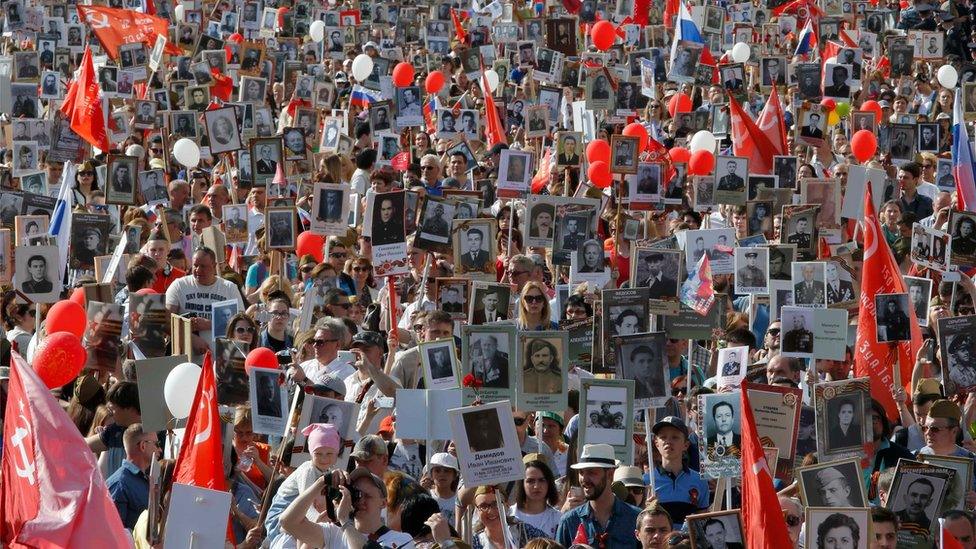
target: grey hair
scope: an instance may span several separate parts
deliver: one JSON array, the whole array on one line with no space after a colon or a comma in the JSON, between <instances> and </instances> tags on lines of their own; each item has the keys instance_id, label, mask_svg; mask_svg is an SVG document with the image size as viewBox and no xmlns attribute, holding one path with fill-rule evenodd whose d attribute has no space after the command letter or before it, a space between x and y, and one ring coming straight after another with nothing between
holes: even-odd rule
<instances>
[{"instance_id":1,"label":"grey hair","mask_svg":"<svg viewBox=\"0 0 976 549\"><path fill-rule=\"evenodd\" d=\"M317 330L324 330L329 332L331 336L344 342L349 338L349 334L345 324L342 320L334 317L323 317L316 323L315 328Z\"/></svg>"}]
</instances>

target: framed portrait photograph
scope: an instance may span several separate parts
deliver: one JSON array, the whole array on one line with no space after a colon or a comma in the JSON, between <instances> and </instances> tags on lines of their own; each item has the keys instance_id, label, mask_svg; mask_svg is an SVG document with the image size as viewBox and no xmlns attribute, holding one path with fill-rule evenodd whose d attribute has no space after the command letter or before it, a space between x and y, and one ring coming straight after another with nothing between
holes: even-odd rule
<instances>
[{"instance_id":1,"label":"framed portrait photograph","mask_svg":"<svg viewBox=\"0 0 976 549\"><path fill-rule=\"evenodd\" d=\"M39 147L37 141L13 141L13 154L14 160L12 174L18 176L37 170L39 167Z\"/></svg>"},{"instance_id":2,"label":"framed portrait photograph","mask_svg":"<svg viewBox=\"0 0 976 549\"><path fill-rule=\"evenodd\" d=\"M823 461L856 455L863 453L863 445L871 440L871 427L865 419L870 419L870 403L869 382L867 378L851 379L818 383L814 391L814 405L817 417L818 454Z\"/></svg>"},{"instance_id":3,"label":"framed portrait photograph","mask_svg":"<svg viewBox=\"0 0 976 549\"><path fill-rule=\"evenodd\" d=\"M435 292L437 308L450 314L453 319L458 320L463 320L468 318L469 314L468 297L471 280L466 278L435 278Z\"/></svg>"},{"instance_id":4,"label":"framed portrait photograph","mask_svg":"<svg viewBox=\"0 0 976 549\"><path fill-rule=\"evenodd\" d=\"M640 140L636 137L615 134L611 136L611 153L610 168L612 173L627 174L636 174L638 166Z\"/></svg>"},{"instance_id":5,"label":"framed portrait photograph","mask_svg":"<svg viewBox=\"0 0 976 549\"><path fill-rule=\"evenodd\" d=\"M871 543L870 530L871 522L870 509L865 507L826 508L814 507L807 507L805 511L806 547L815 548L829 547L828 538L853 549L868 549Z\"/></svg>"},{"instance_id":6,"label":"framed portrait photograph","mask_svg":"<svg viewBox=\"0 0 976 549\"><path fill-rule=\"evenodd\" d=\"M204 117L208 135L210 139L210 146L211 154L218 154L235 151L242 148L241 135L234 107L230 106L206 111Z\"/></svg>"},{"instance_id":7,"label":"framed portrait photograph","mask_svg":"<svg viewBox=\"0 0 976 549\"><path fill-rule=\"evenodd\" d=\"M584 86L584 95L586 108L593 111L600 110L611 110L615 96L611 85L609 73L603 68L595 69L586 68Z\"/></svg>"},{"instance_id":8,"label":"framed portrait photograph","mask_svg":"<svg viewBox=\"0 0 976 549\"><path fill-rule=\"evenodd\" d=\"M495 242L496 222L492 219L472 219L470 220L454 220L453 225L453 250L456 261L456 274L475 273L482 275L494 275L495 269Z\"/></svg>"},{"instance_id":9,"label":"framed portrait photograph","mask_svg":"<svg viewBox=\"0 0 976 549\"><path fill-rule=\"evenodd\" d=\"M14 251L14 287L34 303L54 303L59 300L62 287L61 280L59 276L59 254L57 246L32 246L15 246Z\"/></svg>"},{"instance_id":10,"label":"framed portrait photograph","mask_svg":"<svg viewBox=\"0 0 976 549\"><path fill-rule=\"evenodd\" d=\"M689 515L686 519L693 547L746 547L745 538L740 509Z\"/></svg>"},{"instance_id":11,"label":"framed portrait photograph","mask_svg":"<svg viewBox=\"0 0 976 549\"><path fill-rule=\"evenodd\" d=\"M135 179L137 172L138 158L130 156L108 155L107 171L108 181L106 187L106 202L111 204L130 205L135 205L136 185Z\"/></svg>"},{"instance_id":12,"label":"framed portrait photograph","mask_svg":"<svg viewBox=\"0 0 976 549\"><path fill-rule=\"evenodd\" d=\"M370 232L373 246L381 246L405 242L405 193L398 191L371 195L372 201L368 216Z\"/></svg>"},{"instance_id":13,"label":"framed portrait photograph","mask_svg":"<svg viewBox=\"0 0 976 549\"><path fill-rule=\"evenodd\" d=\"M655 248L637 248L632 270L631 287L647 287L651 306L651 312L658 314L677 314L678 303L677 299L680 274L681 251Z\"/></svg>"},{"instance_id":14,"label":"framed portrait photograph","mask_svg":"<svg viewBox=\"0 0 976 549\"><path fill-rule=\"evenodd\" d=\"M961 510L965 508L965 497L972 488L974 464L972 460L962 457L945 456L919 453L916 457L920 462L934 466L953 470L955 474L952 477L941 507L940 514L950 510Z\"/></svg>"},{"instance_id":15,"label":"framed portrait photograph","mask_svg":"<svg viewBox=\"0 0 976 549\"><path fill-rule=\"evenodd\" d=\"M529 245L552 248L555 228L556 207L553 203L546 201L544 196L530 195L527 204L527 213L523 216L524 224L522 228L522 234L526 237Z\"/></svg>"},{"instance_id":16,"label":"framed portrait photograph","mask_svg":"<svg viewBox=\"0 0 976 549\"><path fill-rule=\"evenodd\" d=\"M557 166L577 167L580 165L581 157L582 135L580 132L559 132L557 135Z\"/></svg>"},{"instance_id":17,"label":"framed portrait photograph","mask_svg":"<svg viewBox=\"0 0 976 549\"><path fill-rule=\"evenodd\" d=\"M41 170L25 173L20 176L20 187L24 192L37 195L47 195L48 187L47 177L48 175L47 171Z\"/></svg>"},{"instance_id":18,"label":"framed portrait photograph","mask_svg":"<svg viewBox=\"0 0 976 549\"><path fill-rule=\"evenodd\" d=\"M269 249L294 249L297 235L296 220L296 213L294 208L286 207L268 207L265 213L265 225L267 229L267 245Z\"/></svg>"},{"instance_id":19,"label":"framed portrait photograph","mask_svg":"<svg viewBox=\"0 0 976 549\"><path fill-rule=\"evenodd\" d=\"M747 183L749 179L749 163L747 158L731 156L718 156L715 162L715 176L716 181L714 198L718 203L745 204L747 197Z\"/></svg>"},{"instance_id":20,"label":"framed portrait photograph","mask_svg":"<svg viewBox=\"0 0 976 549\"><path fill-rule=\"evenodd\" d=\"M248 214L246 205L242 204L226 204L222 206L222 212L223 228L227 243L245 243L249 240L248 221Z\"/></svg>"},{"instance_id":21,"label":"framed portrait photograph","mask_svg":"<svg viewBox=\"0 0 976 549\"><path fill-rule=\"evenodd\" d=\"M526 118L527 122L526 127L525 136L529 138L542 138L549 134L549 111L547 106L543 105L534 105L526 108Z\"/></svg>"},{"instance_id":22,"label":"framed portrait photograph","mask_svg":"<svg viewBox=\"0 0 976 549\"><path fill-rule=\"evenodd\" d=\"M796 134L797 141L816 147L820 146L824 141L827 131L827 114L819 104L811 104L804 107L798 108L799 112L798 118L801 122L797 125Z\"/></svg>"},{"instance_id":23,"label":"framed portrait photograph","mask_svg":"<svg viewBox=\"0 0 976 549\"><path fill-rule=\"evenodd\" d=\"M143 199L147 204L152 203L157 203L163 201L168 200L168 194L164 172L161 168L160 169L146 170L138 173L139 190Z\"/></svg>"},{"instance_id":24,"label":"framed portrait photograph","mask_svg":"<svg viewBox=\"0 0 976 549\"><path fill-rule=\"evenodd\" d=\"M928 315L928 311L932 294L933 281L931 279L911 276L905 276L904 279L908 290L909 302L911 308L915 314L915 320L923 327L928 327L929 323Z\"/></svg>"},{"instance_id":25,"label":"framed portrait photograph","mask_svg":"<svg viewBox=\"0 0 976 549\"><path fill-rule=\"evenodd\" d=\"M532 152L504 149L500 156L497 188L499 197L520 197L526 195L533 172L534 158Z\"/></svg>"},{"instance_id":26,"label":"framed portrait photograph","mask_svg":"<svg viewBox=\"0 0 976 549\"><path fill-rule=\"evenodd\" d=\"M323 183L314 184L312 212L314 212L310 229L317 234L332 234L337 235L345 233L347 226L346 220L348 219L349 203L347 196L348 188L340 184Z\"/></svg>"},{"instance_id":27,"label":"framed portrait photograph","mask_svg":"<svg viewBox=\"0 0 976 549\"><path fill-rule=\"evenodd\" d=\"M15 219L15 225L16 242L18 246L31 244L33 239L47 234L49 225L49 216L45 215L18 215Z\"/></svg>"},{"instance_id":28,"label":"framed portrait photograph","mask_svg":"<svg viewBox=\"0 0 976 549\"><path fill-rule=\"evenodd\" d=\"M453 389L458 387L458 374L460 367L455 351L453 338L420 343L419 348L425 386L428 390Z\"/></svg>"},{"instance_id":29,"label":"framed portrait photograph","mask_svg":"<svg viewBox=\"0 0 976 549\"><path fill-rule=\"evenodd\" d=\"M483 400L515 399L517 386L516 369L509 367L510 357L515 357L517 343L515 326L511 324L468 325L462 326L462 355L461 378L469 374L482 381L483 385L479 392ZM469 404L476 396L471 389L464 388L464 401Z\"/></svg>"},{"instance_id":30,"label":"framed portrait photograph","mask_svg":"<svg viewBox=\"0 0 976 549\"><path fill-rule=\"evenodd\" d=\"M415 246L425 250L446 252L450 249L451 239L451 225L456 213L457 205L454 201L447 200L442 198L430 196L425 202L421 211L416 234Z\"/></svg>"},{"instance_id":31,"label":"framed portrait photograph","mask_svg":"<svg viewBox=\"0 0 976 549\"><path fill-rule=\"evenodd\" d=\"M518 369L518 409L529 411L560 409L565 406L569 375L564 366L568 350L568 334L564 331L520 331L518 335L519 355L521 362Z\"/></svg>"},{"instance_id":32,"label":"framed portrait photograph","mask_svg":"<svg viewBox=\"0 0 976 549\"><path fill-rule=\"evenodd\" d=\"M588 444L610 444L614 449L616 458L624 462L633 462L633 436L634 384L633 380L588 378L580 380L579 421L579 445Z\"/></svg>"},{"instance_id":33,"label":"framed portrait photograph","mask_svg":"<svg viewBox=\"0 0 976 549\"><path fill-rule=\"evenodd\" d=\"M877 316L877 342L882 343L911 340L910 317L910 306L908 293L880 293L875 295L875 304Z\"/></svg>"},{"instance_id":34,"label":"framed portrait photograph","mask_svg":"<svg viewBox=\"0 0 976 549\"><path fill-rule=\"evenodd\" d=\"M355 430L355 403L310 394L305 397L300 409L298 426L296 430L295 440L289 463L293 466L297 466L311 458L307 445L307 438L303 432L311 423L326 423L334 425L343 440L349 438ZM343 457L344 452L340 451L340 458L338 463L342 463L348 458L348 454Z\"/></svg>"},{"instance_id":35,"label":"framed portrait photograph","mask_svg":"<svg viewBox=\"0 0 976 549\"><path fill-rule=\"evenodd\" d=\"M368 113L371 132L374 133L392 129L393 116L391 116L392 104L390 101L380 101L371 103Z\"/></svg>"},{"instance_id":36,"label":"framed portrait photograph","mask_svg":"<svg viewBox=\"0 0 976 549\"><path fill-rule=\"evenodd\" d=\"M280 138L275 137L252 139L249 144L251 156L253 182L254 186L265 186L269 182L273 180L277 172L278 163L283 161L282 142Z\"/></svg>"},{"instance_id":37,"label":"framed portrait photograph","mask_svg":"<svg viewBox=\"0 0 976 549\"><path fill-rule=\"evenodd\" d=\"M305 131L299 127L290 127L284 129L282 136L284 157L285 161L302 161L306 160L307 154L307 148Z\"/></svg>"},{"instance_id":38,"label":"framed portrait photograph","mask_svg":"<svg viewBox=\"0 0 976 549\"><path fill-rule=\"evenodd\" d=\"M469 325L476 326L508 320L510 316L511 297L512 289L507 285L479 282L474 282L472 286L469 312L470 316L468 320Z\"/></svg>"},{"instance_id":39,"label":"framed portrait photograph","mask_svg":"<svg viewBox=\"0 0 976 549\"><path fill-rule=\"evenodd\" d=\"M696 79L696 68L699 62L704 45L696 42L681 40L676 44L676 56L668 74L668 80L681 83L694 84Z\"/></svg>"},{"instance_id":40,"label":"framed portrait photograph","mask_svg":"<svg viewBox=\"0 0 976 549\"><path fill-rule=\"evenodd\" d=\"M955 470L917 461L901 459L896 467L895 476L890 488L886 506L899 517L899 537L910 537L912 541L924 543L933 539L933 534L939 531L939 523L938 519L943 502L950 487L950 479Z\"/></svg>"},{"instance_id":41,"label":"framed portrait photograph","mask_svg":"<svg viewBox=\"0 0 976 549\"><path fill-rule=\"evenodd\" d=\"M396 101L397 113L396 122L398 128L415 127L423 125L422 94L419 86L408 86L396 89Z\"/></svg>"},{"instance_id":42,"label":"framed portrait photograph","mask_svg":"<svg viewBox=\"0 0 976 549\"><path fill-rule=\"evenodd\" d=\"M666 332L652 332L623 336L618 336L612 339L615 347L617 378L633 380L635 384L634 400L638 407L659 407L670 397L670 371L666 363L665 352Z\"/></svg>"},{"instance_id":43,"label":"framed portrait photograph","mask_svg":"<svg viewBox=\"0 0 976 549\"><path fill-rule=\"evenodd\" d=\"M953 393L963 390L967 391L976 386L976 349L973 345L974 341L973 332L976 328L976 316L970 315L939 318L937 326L940 342L941 360L948 374L944 382L947 390Z\"/></svg>"},{"instance_id":44,"label":"framed portrait photograph","mask_svg":"<svg viewBox=\"0 0 976 549\"><path fill-rule=\"evenodd\" d=\"M807 507L867 507L867 500L862 479L862 472L857 458L850 458L799 468L795 471L800 488L801 499Z\"/></svg>"},{"instance_id":45,"label":"framed portrait photograph","mask_svg":"<svg viewBox=\"0 0 976 549\"><path fill-rule=\"evenodd\" d=\"M702 473L709 478L719 478L725 476L737 476L740 472L741 433L740 429L741 419L739 391L724 393L699 395L700 424L699 429L699 447L702 458L701 465Z\"/></svg>"},{"instance_id":46,"label":"framed portrait photograph","mask_svg":"<svg viewBox=\"0 0 976 549\"><path fill-rule=\"evenodd\" d=\"M766 294L769 290L768 272L769 268L769 249L764 247L736 247L735 252L735 274L734 285L736 294Z\"/></svg>"}]
</instances>

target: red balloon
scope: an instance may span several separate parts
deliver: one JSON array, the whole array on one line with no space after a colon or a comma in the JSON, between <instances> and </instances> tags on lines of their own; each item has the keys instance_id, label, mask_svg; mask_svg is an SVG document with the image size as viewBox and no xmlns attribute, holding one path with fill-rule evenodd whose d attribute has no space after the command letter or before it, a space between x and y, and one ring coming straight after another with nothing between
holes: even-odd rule
<instances>
[{"instance_id":1,"label":"red balloon","mask_svg":"<svg viewBox=\"0 0 976 549\"><path fill-rule=\"evenodd\" d=\"M235 32L228 37L228 41L230 41L236 43L241 43L244 39L243 35L239 33Z\"/></svg>"},{"instance_id":2,"label":"red balloon","mask_svg":"<svg viewBox=\"0 0 976 549\"><path fill-rule=\"evenodd\" d=\"M687 148L681 147L674 147L668 151L669 156L672 162L681 162L688 163L691 157L691 152Z\"/></svg>"},{"instance_id":3,"label":"red balloon","mask_svg":"<svg viewBox=\"0 0 976 549\"><path fill-rule=\"evenodd\" d=\"M82 307L82 308L86 308L86 299L85 292L83 288L79 287L74 290L69 298L69 300L76 303Z\"/></svg>"},{"instance_id":4,"label":"red balloon","mask_svg":"<svg viewBox=\"0 0 976 549\"><path fill-rule=\"evenodd\" d=\"M627 125L622 132L623 135L633 137L638 137L640 141L639 150L642 151L646 149L648 145L649 138L647 130L641 123L634 122Z\"/></svg>"},{"instance_id":5,"label":"red balloon","mask_svg":"<svg viewBox=\"0 0 976 549\"><path fill-rule=\"evenodd\" d=\"M836 102L833 98L826 97L822 99L821 104L828 112L832 112L836 107Z\"/></svg>"},{"instance_id":6,"label":"red balloon","mask_svg":"<svg viewBox=\"0 0 976 549\"><path fill-rule=\"evenodd\" d=\"M249 373L252 367L275 369L279 369L279 365L277 357L271 349L264 347L257 347L248 354L245 360L245 371Z\"/></svg>"},{"instance_id":7,"label":"red balloon","mask_svg":"<svg viewBox=\"0 0 976 549\"><path fill-rule=\"evenodd\" d=\"M310 255L319 263L324 262L324 252L323 248L325 241L325 236L314 234L309 231L305 231L298 235L296 242L296 252L299 257L306 255Z\"/></svg>"},{"instance_id":8,"label":"red balloon","mask_svg":"<svg viewBox=\"0 0 976 549\"><path fill-rule=\"evenodd\" d=\"M865 162L874 156L877 151L878 143L877 138L874 133L868 130L858 130L852 137L850 143L852 152L856 159L861 163Z\"/></svg>"},{"instance_id":9,"label":"red balloon","mask_svg":"<svg viewBox=\"0 0 976 549\"><path fill-rule=\"evenodd\" d=\"M670 98L667 105L669 114L672 118L676 116L676 114L681 113L690 112L692 107L692 102L690 97L683 93L676 93Z\"/></svg>"},{"instance_id":10,"label":"red balloon","mask_svg":"<svg viewBox=\"0 0 976 549\"><path fill-rule=\"evenodd\" d=\"M606 140L596 139L587 144L586 149L586 158L591 163L598 161L602 161L609 164L611 152L609 143Z\"/></svg>"},{"instance_id":11,"label":"red balloon","mask_svg":"<svg viewBox=\"0 0 976 549\"><path fill-rule=\"evenodd\" d=\"M410 63L404 62L399 62L394 68L392 75L394 85L401 88L409 86L413 83L414 77L414 68Z\"/></svg>"},{"instance_id":12,"label":"red balloon","mask_svg":"<svg viewBox=\"0 0 976 549\"><path fill-rule=\"evenodd\" d=\"M143 288L135 292L138 295L154 295L160 293L151 288Z\"/></svg>"},{"instance_id":13,"label":"red balloon","mask_svg":"<svg viewBox=\"0 0 976 549\"><path fill-rule=\"evenodd\" d=\"M869 100L864 102L861 106L861 110L875 113L875 120L880 123L882 115L882 110L880 105L877 101L873 100Z\"/></svg>"},{"instance_id":14,"label":"red balloon","mask_svg":"<svg viewBox=\"0 0 976 549\"><path fill-rule=\"evenodd\" d=\"M79 341L84 334L87 322L85 308L80 305L77 302L70 300L58 302L51 307L48 312L45 324L45 329L48 334L60 332L66 332L74 334Z\"/></svg>"},{"instance_id":15,"label":"red balloon","mask_svg":"<svg viewBox=\"0 0 976 549\"><path fill-rule=\"evenodd\" d=\"M441 71L435 70L428 74L425 80L425 88L428 94L437 94L442 89L446 82L446 77Z\"/></svg>"},{"instance_id":16,"label":"red balloon","mask_svg":"<svg viewBox=\"0 0 976 549\"><path fill-rule=\"evenodd\" d=\"M590 33L591 41L596 48L601 51L605 51L612 47L616 37L616 30L612 23L605 20L601 20L592 26Z\"/></svg>"},{"instance_id":17,"label":"red balloon","mask_svg":"<svg viewBox=\"0 0 976 549\"><path fill-rule=\"evenodd\" d=\"M39 376L48 388L53 389L63 386L76 378L84 366L87 360L87 353L80 341L73 333L65 332L55 332L47 335L36 348L32 365Z\"/></svg>"},{"instance_id":18,"label":"red balloon","mask_svg":"<svg viewBox=\"0 0 976 549\"><path fill-rule=\"evenodd\" d=\"M691 154L689 162L688 172L692 175L697 175L702 176L707 175L712 172L715 162L714 156L711 151L703 150L698 150Z\"/></svg>"},{"instance_id":19,"label":"red balloon","mask_svg":"<svg viewBox=\"0 0 976 549\"><path fill-rule=\"evenodd\" d=\"M591 162L587 171L588 179L598 188L603 189L609 187L612 182L612 175L610 171L609 165L606 161L598 160L597 161Z\"/></svg>"}]
</instances>

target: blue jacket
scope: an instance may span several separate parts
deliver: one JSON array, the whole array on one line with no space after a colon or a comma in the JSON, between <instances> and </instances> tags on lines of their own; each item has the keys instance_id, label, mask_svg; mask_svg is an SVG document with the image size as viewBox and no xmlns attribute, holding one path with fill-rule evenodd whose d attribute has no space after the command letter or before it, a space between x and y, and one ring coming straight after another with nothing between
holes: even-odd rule
<instances>
[{"instance_id":1,"label":"blue jacket","mask_svg":"<svg viewBox=\"0 0 976 549\"><path fill-rule=\"evenodd\" d=\"M565 547L570 547L577 533L580 524L583 524L590 543L593 547L599 547L598 537L603 534L609 534L606 543L603 547L616 549L621 548L632 548L639 549L641 545L635 536L636 524L636 518L640 511L637 507L630 505L615 497L611 516L605 528L599 524L592 512L588 502L563 514L556 532L556 540Z\"/></svg>"}]
</instances>

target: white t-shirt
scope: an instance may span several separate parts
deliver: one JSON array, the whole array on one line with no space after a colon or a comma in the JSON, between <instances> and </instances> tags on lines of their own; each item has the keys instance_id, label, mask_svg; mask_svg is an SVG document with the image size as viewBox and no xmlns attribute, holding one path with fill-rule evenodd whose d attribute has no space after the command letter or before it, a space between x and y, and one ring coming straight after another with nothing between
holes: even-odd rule
<instances>
[{"instance_id":1,"label":"white t-shirt","mask_svg":"<svg viewBox=\"0 0 976 549\"><path fill-rule=\"evenodd\" d=\"M456 494L448 498L442 498L437 496L432 491L432 495L439 505L441 512L448 521L448 523L453 525L456 512L457 498Z\"/></svg>"},{"instance_id":2,"label":"white t-shirt","mask_svg":"<svg viewBox=\"0 0 976 549\"><path fill-rule=\"evenodd\" d=\"M560 521L561 513L556 509L548 505L543 512L538 514L529 514L518 509L515 504L510 507L510 514L521 521L534 527L542 531L550 538L555 538L555 533Z\"/></svg>"},{"instance_id":3,"label":"white t-shirt","mask_svg":"<svg viewBox=\"0 0 976 549\"><path fill-rule=\"evenodd\" d=\"M395 547L398 549L405 549L413 546L412 541L412 537L406 533L393 530L389 530L376 540L382 547L391 549ZM343 537L343 533L341 528L331 523L321 524L324 537L324 549L334 548L337 549L345 549L347 546Z\"/></svg>"},{"instance_id":4,"label":"white t-shirt","mask_svg":"<svg viewBox=\"0 0 976 549\"><path fill-rule=\"evenodd\" d=\"M239 289L231 282L218 277L213 284L206 286L197 283L193 275L188 275L175 280L167 290L165 303L168 308L174 308L182 315L189 314L212 321L212 303L229 300L236 300L240 311L244 311L244 304ZM208 341L212 340L211 330L199 332L200 337Z\"/></svg>"},{"instance_id":5,"label":"white t-shirt","mask_svg":"<svg viewBox=\"0 0 976 549\"><path fill-rule=\"evenodd\" d=\"M354 402L356 401L363 386L371 380L368 376L365 380L360 379L358 371L344 378L344 384L346 388L345 401ZM367 391L362 401L356 423L357 426L360 420L364 418L367 413L368 408L367 404L370 399L383 396L374 382ZM378 431L381 421L392 413L392 409L379 409L366 430L369 433L374 433Z\"/></svg>"}]
</instances>

